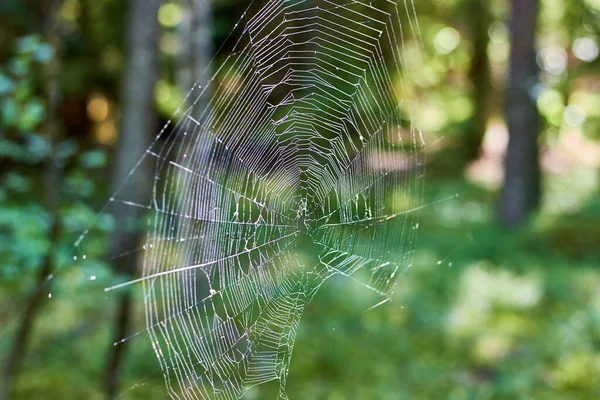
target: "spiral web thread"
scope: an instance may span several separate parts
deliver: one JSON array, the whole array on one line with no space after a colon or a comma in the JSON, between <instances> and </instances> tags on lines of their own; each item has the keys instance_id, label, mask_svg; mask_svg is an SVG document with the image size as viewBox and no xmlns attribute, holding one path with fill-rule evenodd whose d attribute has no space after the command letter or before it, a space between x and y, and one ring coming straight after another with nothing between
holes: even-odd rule
<instances>
[{"instance_id":1,"label":"spiral web thread","mask_svg":"<svg viewBox=\"0 0 600 400\"><path fill-rule=\"evenodd\" d=\"M405 39L419 36L413 5L402 1L272 0L253 13L249 9L235 27L242 30L233 50L209 82L208 89L195 86L188 95L188 108L179 112L144 157L154 165L154 190L150 205L141 205L115 195L110 201L129 207L146 207L154 214L146 240L142 278L118 286L141 282L143 286L147 328L172 399L239 399L251 387L275 380L280 382L279 398L286 398L285 387L295 336L304 309L327 278L340 273L389 300L396 279L410 264L418 226L417 221L422 183L421 140L408 115ZM400 193L392 202L389 193Z\"/></svg>"}]
</instances>

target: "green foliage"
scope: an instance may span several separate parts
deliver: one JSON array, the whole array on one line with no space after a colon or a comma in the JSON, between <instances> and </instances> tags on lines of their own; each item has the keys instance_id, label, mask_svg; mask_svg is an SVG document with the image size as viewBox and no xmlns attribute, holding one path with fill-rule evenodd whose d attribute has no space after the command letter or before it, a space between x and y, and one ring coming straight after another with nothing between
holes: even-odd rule
<instances>
[{"instance_id":1,"label":"green foliage","mask_svg":"<svg viewBox=\"0 0 600 400\"><path fill-rule=\"evenodd\" d=\"M435 202L449 191L460 193L459 199L433 205L422 214L418 251L412 268L400 278L393 301L369 311L362 312L380 301L376 296L341 278L328 282L307 310L297 340L290 373L289 391L299 398L356 399L376 398L381 399L512 399L516 398L557 399L572 398L595 399L600 391L598 359L600 332L600 299L597 288L600 283L600 272L595 261L569 259L559 244L548 244L546 236L559 234L561 224L546 225L553 214L546 210L530 230L517 234L504 232L495 228L491 222L492 210L486 200L485 192L457 180L430 181L425 203ZM274 394L263 388L256 388L249 398L271 398ZM580 248L581 254L600 254L590 242L587 248ZM598 220L588 218L582 225L592 230ZM471 215L475 207L481 208L480 218L474 220ZM589 215L598 211L597 205L590 208Z\"/></svg>"},{"instance_id":2,"label":"green foliage","mask_svg":"<svg viewBox=\"0 0 600 400\"><path fill-rule=\"evenodd\" d=\"M293 354L288 389L291 398L306 399L600 399L600 278L598 245L600 214L597 144L600 137L600 97L597 93L599 59L587 62L575 57L574 42L582 37L600 41L600 1L543 0L539 24L541 82L532 90L545 124L546 195L543 210L529 229L519 233L502 232L494 223L496 193L465 180L457 152L441 152L433 145L427 173L427 186L414 265L400 278L393 301L364 312L382 299L347 280L336 278L326 283L304 315ZM102 92L118 110L123 41L125 2L67 0L63 11L65 53L60 82L65 99L60 118L66 137L52 145L45 133L46 108L44 68L54 55L53 49L36 32L41 25L26 1L0 1L0 254L0 356L8 353L15 324L33 284L33 277L47 257L54 257L59 267L47 304L36 325L34 337L15 398L102 398L101 378L112 333L116 296L106 296L103 289L116 281L109 264L103 261L110 232L121 222L97 214L109 195L110 158L106 149L98 149L93 134L94 125L85 118L86 101L92 93ZM429 143L460 142L469 135L470 122L477 112L469 76L474 42L470 29L473 22L472 0L415 1L423 42L406 44L407 72L412 80L413 112ZM134 289L133 331L142 333L130 340L123 376L123 399L165 398L163 377L144 330L144 298ZM508 49L507 0L486 1L491 16L488 55L492 69L489 111L495 119L502 120ZM45 174L52 149L63 171L59 212L61 233L57 244L50 240L51 215L46 205ZM183 98L173 74L176 50L162 53L163 75L155 89L157 104L167 119ZM213 34L218 48L248 4L244 1L215 0ZM162 11L167 41L175 49L179 3L174 1ZM273 387L268 385L250 390L246 399L274 398ZM97 229L74 255L72 244L91 224ZM443 154L453 169L435 164ZM590 140L574 147L573 140L582 136ZM403 198L391 192L389 202ZM554 160L566 151L572 156ZM459 198L439 202L458 193Z\"/></svg>"},{"instance_id":3,"label":"green foliage","mask_svg":"<svg viewBox=\"0 0 600 400\"><path fill-rule=\"evenodd\" d=\"M66 139L52 145L44 132L45 106L43 87L44 68L53 56L53 49L37 35L30 35L15 40L13 56L0 66L0 101L2 116L0 124L0 156L11 164L0 176L0 257L4 260L0 267L0 281L25 283L32 272L39 268L47 257L59 257L64 262L71 250L73 232L82 231L96 219L94 210L77 200L88 198L95 193L96 185L89 177L88 171L106 166L106 155L100 150L81 152L78 143L72 139ZM47 186L44 166L48 164L51 151L55 152L54 159L64 167L64 180L61 188L56 188L69 202L60 209L61 225L65 227L58 243L53 243L49 233L53 218L46 206ZM102 254L104 249L96 249L96 254ZM35 81L38 76L42 77L41 81Z\"/></svg>"},{"instance_id":4,"label":"green foliage","mask_svg":"<svg viewBox=\"0 0 600 400\"><path fill-rule=\"evenodd\" d=\"M0 127L2 134L0 138L0 156L14 161L35 164L40 162L48 156L50 148L45 137L33 132L45 118L45 107L43 99L36 92L36 86L33 78L43 65L51 56L51 49L36 36L32 35L20 39L15 43L16 50L15 55L0 67L0 106L1 112Z\"/></svg>"},{"instance_id":5,"label":"green foliage","mask_svg":"<svg viewBox=\"0 0 600 400\"><path fill-rule=\"evenodd\" d=\"M0 225L2 229L0 235L0 256L3 260L0 275L0 279L18 280L31 271L39 267L43 258L49 250L50 245L48 238L49 217L46 211L38 204L33 203L16 207L2 207L0 214Z\"/></svg>"}]
</instances>

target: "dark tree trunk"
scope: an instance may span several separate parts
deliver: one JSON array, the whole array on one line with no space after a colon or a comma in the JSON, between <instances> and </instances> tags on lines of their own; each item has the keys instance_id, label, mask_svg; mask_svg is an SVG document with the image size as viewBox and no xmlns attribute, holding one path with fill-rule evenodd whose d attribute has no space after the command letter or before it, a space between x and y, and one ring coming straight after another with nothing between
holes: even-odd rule
<instances>
[{"instance_id":1,"label":"dark tree trunk","mask_svg":"<svg viewBox=\"0 0 600 400\"><path fill-rule=\"evenodd\" d=\"M46 208L51 217L51 224L49 240L52 249L56 249L60 236L60 219L59 210L62 169L61 161L57 157L56 147L60 143L62 136L62 129L57 115L63 98L60 85L60 53L60 18L57 12L60 8L62 1L57 1L49 1L45 10L47 16L46 37L54 51L54 55L45 68L45 94L47 107L46 111L47 117L42 128L46 132L50 147L50 155L47 161L47 166L45 176L45 196ZM53 272L55 268L55 253L50 249L36 277L35 285L21 318L11 350L3 367L4 371L0 383L0 400L6 400L10 398L12 390L25 355L30 336L34 329L34 325L50 287Z\"/></svg>"},{"instance_id":2,"label":"dark tree trunk","mask_svg":"<svg viewBox=\"0 0 600 400\"><path fill-rule=\"evenodd\" d=\"M122 116L119 141L115 156L114 188L116 188L127 178L135 163L150 145L155 134L157 117L154 105L153 89L158 77L158 56L157 45L158 33L157 12L162 0L130 0L127 21L126 56L127 60L123 78L122 99ZM142 238L137 228L143 209L137 207L117 208L114 217L124 227L111 236L110 252L116 274L127 280L134 279L137 269L137 257L119 257L119 255L137 248ZM106 391L108 398L115 398L118 392L119 377L126 343L115 345L111 344L108 354L106 377ZM119 294L115 318L114 339L113 343L117 343L129 334L131 317L131 292L124 288ZM118 192L119 198L140 204L148 203L151 179L131 179ZM150 171L137 170L138 174L150 173ZM127 225L122 221L133 221Z\"/></svg>"},{"instance_id":3,"label":"dark tree trunk","mask_svg":"<svg viewBox=\"0 0 600 400\"><path fill-rule=\"evenodd\" d=\"M540 205L540 183L541 175L539 163L538 137L540 128L540 122L536 104L531 94L538 79L538 68L536 62L535 37L538 8L538 0L512 0L511 25L510 24L511 40L509 80L507 90L506 118L509 131L509 142L505 162L505 181L500 200L499 215L501 222L507 227L518 227L526 221L532 211Z\"/></svg>"},{"instance_id":4,"label":"dark tree trunk","mask_svg":"<svg viewBox=\"0 0 600 400\"><path fill-rule=\"evenodd\" d=\"M475 107L475 111L468 130L464 145L466 161L472 161L479 157L482 142L486 131L488 118L488 98L491 86L490 65L487 51L489 43L489 30L491 19L488 2L484 0L472 0L467 3L469 9L464 13L469 16L469 21L473 43L473 52L469 74L470 79L472 86L471 96Z\"/></svg>"}]
</instances>

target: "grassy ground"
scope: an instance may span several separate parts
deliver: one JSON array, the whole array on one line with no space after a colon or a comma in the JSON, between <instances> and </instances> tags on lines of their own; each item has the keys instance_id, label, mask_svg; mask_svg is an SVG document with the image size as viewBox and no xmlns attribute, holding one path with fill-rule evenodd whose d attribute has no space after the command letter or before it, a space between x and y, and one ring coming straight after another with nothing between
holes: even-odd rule
<instances>
[{"instance_id":1,"label":"grassy ground","mask_svg":"<svg viewBox=\"0 0 600 400\"><path fill-rule=\"evenodd\" d=\"M306 311L296 340L287 391L295 399L593 399L600 398L600 253L597 244L600 228L600 204L594 195L597 181L594 170L579 171L576 176L549 177L546 182L546 198L543 209L529 228L519 233L500 230L494 220L494 193L467 182L457 174L442 174L430 169L420 224L420 235L412 267L400 278L392 301L367 311L382 299L346 279L335 278L326 283ZM102 398L101 379L109 335L110 303L87 295L101 292L102 282L78 284L76 293L58 297L39 322L16 398ZM144 334L131 341L125 370L123 398L164 398L162 375ZM248 399L274 398L274 384L252 389L247 395ZM144 326L140 305L138 330Z\"/></svg>"},{"instance_id":2,"label":"grassy ground","mask_svg":"<svg viewBox=\"0 0 600 400\"><path fill-rule=\"evenodd\" d=\"M393 301L367 312L360 313L378 300L347 282L336 280L327 284L306 312L299 335L291 368L290 393L298 393L297 398L358 399L376 398L387 399L595 399L600 397L600 292L599 204L589 192L595 186L593 170L565 184L569 177L549 177L543 210L527 230L518 233L503 231L494 222L493 193L459 180L441 176L428 181L425 205L457 192L459 198L427 207L422 214L419 242L413 267L400 278ZM557 205L569 198L571 210L565 213Z\"/></svg>"}]
</instances>

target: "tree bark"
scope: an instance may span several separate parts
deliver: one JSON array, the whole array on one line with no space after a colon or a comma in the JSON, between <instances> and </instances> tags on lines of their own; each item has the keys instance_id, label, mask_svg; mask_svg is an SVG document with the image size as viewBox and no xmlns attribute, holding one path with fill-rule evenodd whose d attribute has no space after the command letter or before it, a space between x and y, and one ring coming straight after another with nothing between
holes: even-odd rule
<instances>
[{"instance_id":1,"label":"tree bark","mask_svg":"<svg viewBox=\"0 0 600 400\"><path fill-rule=\"evenodd\" d=\"M487 128L488 112L488 98L491 86L490 67L489 58L487 52L489 41L489 35L488 31L491 23L491 16L489 10L489 4L484 0L472 0L467 3L469 9L465 12L469 17L469 21L473 43L473 53L469 75L472 85L472 90L471 95L475 109L464 144L467 162L477 159L480 153L481 145Z\"/></svg>"},{"instance_id":2,"label":"tree bark","mask_svg":"<svg viewBox=\"0 0 600 400\"><path fill-rule=\"evenodd\" d=\"M184 16L179 28L179 34L182 45L178 60L177 83L180 89L186 92L190 90L195 83L205 88L211 76L210 72L208 68L213 56L212 28L212 9L210 0L184 0L185 10Z\"/></svg>"},{"instance_id":3,"label":"tree bark","mask_svg":"<svg viewBox=\"0 0 600 400\"><path fill-rule=\"evenodd\" d=\"M54 55L45 68L45 95L47 103L46 111L47 117L42 127L48 138L50 150L45 177L45 198L46 208L51 218L51 224L49 236L50 248L37 275L34 289L31 293L18 327L12 347L5 364L0 386L0 400L5 400L9 399L20 368L24 359L31 334L34 329L34 324L41 309L55 268L55 255L54 250L59 242L60 234L60 222L59 207L61 194L62 168L61 160L57 158L56 148L62 138L62 131L58 118L58 114L62 99L62 94L60 83L61 60L60 35L60 18L58 12L61 8L62 1L50 1L46 10L47 20L46 33L47 39L54 51Z\"/></svg>"},{"instance_id":4,"label":"tree bark","mask_svg":"<svg viewBox=\"0 0 600 400\"><path fill-rule=\"evenodd\" d=\"M159 30L157 19L157 12L162 0L130 0L127 21L126 56L127 60L123 78L122 97L122 118L120 124L120 136L115 156L114 187L117 188L128 176L138 158L146 151L155 135L157 118L154 102L154 87L158 77L158 51L157 42ZM114 216L122 228L111 236L109 255L114 259L113 265L115 273L125 279L129 280L135 277L137 269L137 256L129 257L119 257L119 255L137 248L141 238L140 232L137 228L144 209L136 207L128 207L115 210ZM117 395L119 379L126 343L116 345L110 344L105 383L107 396L112 399ZM129 289L123 289L119 294L115 319L114 338L113 343L117 343L128 335L130 328L132 297ZM147 203L151 192L150 179L131 179L118 192L119 198L139 204ZM136 170L137 174L145 174L151 171Z\"/></svg>"},{"instance_id":5,"label":"tree bark","mask_svg":"<svg viewBox=\"0 0 600 400\"><path fill-rule=\"evenodd\" d=\"M538 80L538 68L536 62L535 35L538 10L538 0L511 0L512 6L510 30L511 34L510 67L507 91L506 117L509 133L509 140L505 163L505 181L500 200L499 215L501 223L508 227L518 227L525 223L530 215L539 205L541 192L538 139L540 127L540 121L535 101L531 93Z\"/></svg>"}]
</instances>

